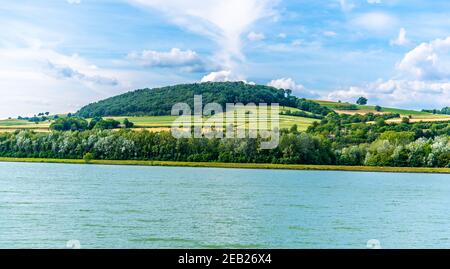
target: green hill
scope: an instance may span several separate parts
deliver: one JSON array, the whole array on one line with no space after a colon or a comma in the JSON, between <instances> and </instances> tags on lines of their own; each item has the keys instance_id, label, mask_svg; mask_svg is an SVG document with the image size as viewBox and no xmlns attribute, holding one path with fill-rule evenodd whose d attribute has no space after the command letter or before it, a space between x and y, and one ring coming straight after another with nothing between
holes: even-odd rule
<instances>
[{"instance_id":1,"label":"green hill","mask_svg":"<svg viewBox=\"0 0 450 269\"><path fill-rule=\"evenodd\" d=\"M170 115L172 107L175 103L183 102L189 104L193 109L193 100L194 95L203 95L203 104L215 102L221 104L224 108L226 103L241 103L245 104L252 103L278 103L282 106L293 107L316 114L325 115L331 111L331 110L314 102L287 95L285 91L271 87L259 85L252 85L241 82L210 82L208 83L185 84L152 89L143 89L130 92L94 103L88 105L80 109L76 114L79 116L87 118L110 116L151 116Z\"/></svg>"}]
</instances>

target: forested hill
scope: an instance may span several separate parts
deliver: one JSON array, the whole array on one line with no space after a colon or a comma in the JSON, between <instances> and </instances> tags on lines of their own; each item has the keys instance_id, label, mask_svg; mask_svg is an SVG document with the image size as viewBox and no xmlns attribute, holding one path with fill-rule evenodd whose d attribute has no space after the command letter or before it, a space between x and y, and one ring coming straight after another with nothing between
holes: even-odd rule
<instances>
[{"instance_id":1,"label":"forested hill","mask_svg":"<svg viewBox=\"0 0 450 269\"><path fill-rule=\"evenodd\" d=\"M214 102L221 104L223 106L227 103L241 103L245 104L250 103L278 103L283 106L287 106L298 107L298 99L294 97L288 97L285 91L271 87L259 85L252 85L241 82L208 82L210 83L192 84L185 84L152 89L143 89L130 92L94 103L81 108L77 113L78 116L89 118L100 116L114 116L147 115L153 116L164 115L170 115L171 111L173 105L180 102L188 103L193 109L193 100L194 95L203 95L203 104Z\"/></svg>"}]
</instances>

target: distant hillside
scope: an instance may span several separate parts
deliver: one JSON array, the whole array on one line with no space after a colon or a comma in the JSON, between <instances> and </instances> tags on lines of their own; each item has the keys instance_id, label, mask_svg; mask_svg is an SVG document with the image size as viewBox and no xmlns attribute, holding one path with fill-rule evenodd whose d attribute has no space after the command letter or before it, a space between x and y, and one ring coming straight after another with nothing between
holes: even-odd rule
<instances>
[{"instance_id":1,"label":"distant hillside","mask_svg":"<svg viewBox=\"0 0 450 269\"><path fill-rule=\"evenodd\" d=\"M172 107L175 103L183 102L188 103L193 109L193 99L194 95L203 95L203 104L215 102L223 106L227 103L241 103L245 104L250 103L278 103L282 106L297 107L303 110L322 115L326 115L330 110L315 103L294 97L287 97L285 91L271 87L259 85L251 85L241 82L229 82L213 83L192 84L187 84L151 89L143 89L130 92L94 103L88 105L80 109L77 113L78 116L89 118L100 116L133 116L146 115L151 116L170 115Z\"/></svg>"}]
</instances>

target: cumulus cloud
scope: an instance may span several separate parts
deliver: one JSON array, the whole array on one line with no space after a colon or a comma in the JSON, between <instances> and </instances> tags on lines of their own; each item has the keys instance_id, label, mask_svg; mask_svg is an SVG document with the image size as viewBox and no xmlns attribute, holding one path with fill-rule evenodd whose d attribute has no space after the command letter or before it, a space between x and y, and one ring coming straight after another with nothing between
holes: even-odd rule
<instances>
[{"instance_id":1,"label":"cumulus cloud","mask_svg":"<svg viewBox=\"0 0 450 269\"><path fill-rule=\"evenodd\" d=\"M380 32L384 31L391 28L396 25L396 19L392 16L386 13L382 12L370 12L368 13L360 14L355 17L351 22L352 25L369 31Z\"/></svg>"},{"instance_id":2,"label":"cumulus cloud","mask_svg":"<svg viewBox=\"0 0 450 269\"><path fill-rule=\"evenodd\" d=\"M343 89L332 92L325 96L326 99L333 100L340 100L344 101L355 102L358 97L363 96L367 97L372 104L380 104L386 106L395 106L415 108L419 109L426 108L433 108L447 106L450 102L450 82L444 82L395 79L389 80L381 80L361 86L352 86L347 89Z\"/></svg>"},{"instance_id":3,"label":"cumulus cloud","mask_svg":"<svg viewBox=\"0 0 450 269\"><path fill-rule=\"evenodd\" d=\"M201 83L208 82L221 82L238 81L242 81L247 83L243 76L241 76L237 75L230 70L223 70L221 71L211 72L211 73L205 76L201 79ZM251 83L249 84L254 84L252 83Z\"/></svg>"},{"instance_id":4,"label":"cumulus cloud","mask_svg":"<svg viewBox=\"0 0 450 269\"><path fill-rule=\"evenodd\" d=\"M392 40L391 40L390 44L392 45L403 46L408 44L409 42L409 41L406 36L406 32L405 28L401 28L399 32L398 37Z\"/></svg>"},{"instance_id":5,"label":"cumulus cloud","mask_svg":"<svg viewBox=\"0 0 450 269\"><path fill-rule=\"evenodd\" d=\"M49 70L49 74L53 74L57 78L69 79L73 79L81 81L88 82L96 84L101 85L117 86L119 84L117 79L109 77L98 75L91 75L85 74L66 65L58 65L53 63L49 61L48 64Z\"/></svg>"},{"instance_id":6,"label":"cumulus cloud","mask_svg":"<svg viewBox=\"0 0 450 269\"><path fill-rule=\"evenodd\" d=\"M332 100L336 100L355 101L355 98L362 96L368 97L372 103L377 103L385 105L409 107L422 108L435 108L441 106L447 106L450 102L450 68L448 51L450 51L450 36L446 39L438 39L425 43L421 44L407 53L396 67L398 73L392 78L388 80L379 80L365 85L353 86L345 88L329 93L326 97Z\"/></svg>"},{"instance_id":7,"label":"cumulus cloud","mask_svg":"<svg viewBox=\"0 0 450 269\"><path fill-rule=\"evenodd\" d=\"M141 52L133 52L128 55L129 59L134 61L143 66L149 67L172 68L176 68L182 71L189 72L204 72L210 68L206 62L202 60L196 52L189 50L184 51L178 48L173 48L167 52L162 52L151 50L145 50Z\"/></svg>"},{"instance_id":8,"label":"cumulus cloud","mask_svg":"<svg viewBox=\"0 0 450 269\"><path fill-rule=\"evenodd\" d=\"M450 41L450 37L443 39L438 39L425 43L421 44L407 53L396 67L399 73L394 78L387 80L380 80L364 85L347 87L332 92L323 97L332 100L341 100L354 102L359 96L364 96L368 97L371 103L389 106L411 107L419 109L424 108L435 108L443 106L448 106L450 102L450 66L449 61Z\"/></svg>"},{"instance_id":9,"label":"cumulus cloud","mask_svg":"<svg viewBox=\"0 0 450 269\"><path fill-rule=\"evenodd\" d=\"M450 36L445 39L437 39L430 42L421 44L406 54L401 61L397 64L397 68L401 73L402 75L411 77L415 79L432 80L448 79L450 76L450 68L448 51L450 51Z\"/></svg>"},{"instance_id":10,"label":"cumulus cloud","mask_svg":"<svg viewBox=\"0 0 450 269\"><path fill-rule=\"evenodd\" d=\"M35 40L31 42L26 41L14 47L0 47L0 96L0 118L22 115L32 115L40 111L50 111L55 113L72 112L87 103L108 97L115 93L123 91L128 85L128 76L120 71L100 68L83 58L75 54L71 55L66 55L57 51L40 40Z\"/></svg>"},{"instance_id":11,"label":"cumulus cloud","mask_svg":"<svg viewBox=\"0 0 450 269\"><path fill-rule=\"evenodd\" d=\"M209 38L215 42L220 46L220 51L216 54L217 61L222 67L223 70L234 70L237 64L242 63L245 59L241 49L241 35L246 32L250 26L260 19L274 14L273 6L277 5L278 1L266 0L212 0L208 1L198 0L128 0L141 7L154 9L162 12L167 15L167 18L175 24L191 31L202 35Z\"/></svg>"},{"instance_id":12,"label":"cumulus cloud","mask_svg":"<svg viewBox=\"0 0 450 269\"><path fill-rule=\"evenodd\" d=\"M251 32L247 35L248 40L253 41L260 41L265 39L265 35L262 33L260 33L254 32L253 31Z\"/></svg>"},{"instance_id":13,"label":"cumulus cloud","mask_svg":"<svg viewBox=\"0 0 450 269\"><path fill-rule=\"evenodd\" d=\"M269 82L267 85L278 89L290 89L294 95L302 97L306 97L311 98L311 97L315 97L319 96L315 93L306 89L303 85L299 84L298 84L291 78L279 78L281 79L276 79Z\"/></svg>"}]
</instances>

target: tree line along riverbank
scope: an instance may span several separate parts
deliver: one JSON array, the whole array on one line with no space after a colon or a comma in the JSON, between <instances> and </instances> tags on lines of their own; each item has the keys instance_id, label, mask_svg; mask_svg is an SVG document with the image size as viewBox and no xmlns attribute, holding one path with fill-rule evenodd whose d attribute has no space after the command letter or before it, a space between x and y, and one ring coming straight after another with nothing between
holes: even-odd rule
<instances>
[{"instance_id":1,"label":"tree line along riverbank","mask_svg":"<svg viewBox=\"0 0 450 269\"><path fill-rule=\"evenodd\" d=\"M165 161L151 161L129 160L94 160L72 159L60 159L38 158L10 158L0 157L0 162L12 162L35 163L73 164L109 165L149 166L185 167L221 168L248 169L268 169L291 170L306 170L329 171L344 171L367 172L380 172L403 173L429 173L450 174L450 168L411 167L385 167L363 166L326 165L311 165L289 164L276 164L254 163L233 163L211 162L187 162Z\"/></svg>"}]
</instances>

